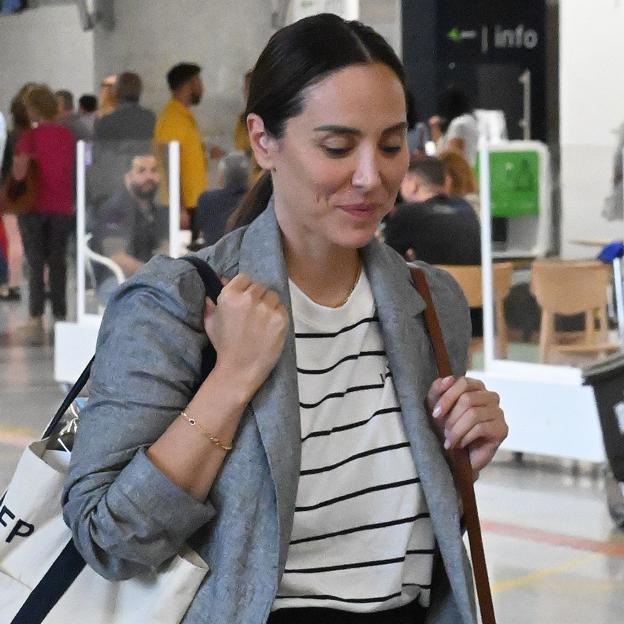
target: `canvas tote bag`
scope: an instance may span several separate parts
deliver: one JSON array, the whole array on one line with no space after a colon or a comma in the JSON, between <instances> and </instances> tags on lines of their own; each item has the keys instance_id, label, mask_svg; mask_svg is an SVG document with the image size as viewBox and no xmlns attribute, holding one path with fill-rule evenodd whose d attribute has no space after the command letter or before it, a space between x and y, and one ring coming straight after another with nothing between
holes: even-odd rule
<instances>
[{"instance_id":1,"label":"canvas tote bag","mask_svg":"<svg viewBox=\"0 0 624 624\"><path fill-rule=\"evenodd\" d=\"M23 453L7 490L0 499L0 624L174 624L179 623L209 569L206 563L188 547L155 570L124 581L114 582L104 579L88 566L74 547L70 531L62 519L61 496L70 457L67 441L72 439L71 431L80 417L73 403L88 379L91 361L46 429L43 439L30 444ZM186 257L199 271L209 296L215 300L222 284L206 263L194 257ZM207 374L214 364L214 350L204 354L201 374ZM74 415L58 433L53 433L61 419L69 409Z\"/></svg>"}]
</instances>

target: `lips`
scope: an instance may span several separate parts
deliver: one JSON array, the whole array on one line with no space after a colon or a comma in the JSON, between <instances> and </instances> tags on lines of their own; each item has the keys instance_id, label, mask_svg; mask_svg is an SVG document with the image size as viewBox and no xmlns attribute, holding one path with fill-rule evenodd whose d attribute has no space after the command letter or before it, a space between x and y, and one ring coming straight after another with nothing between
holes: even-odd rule
<instances>
[{"instance_id":1,"label":"lips","mask_svg":"<svg viewBox=\"0 0 624 624\"><path fill-rule=\"evenodd\" d=\"M349 205L345 205L339 206L340 209L356 219L363 219L361 220L369 219L377 215L378 204L351 204Z\"/></svg>"}]
</instances>

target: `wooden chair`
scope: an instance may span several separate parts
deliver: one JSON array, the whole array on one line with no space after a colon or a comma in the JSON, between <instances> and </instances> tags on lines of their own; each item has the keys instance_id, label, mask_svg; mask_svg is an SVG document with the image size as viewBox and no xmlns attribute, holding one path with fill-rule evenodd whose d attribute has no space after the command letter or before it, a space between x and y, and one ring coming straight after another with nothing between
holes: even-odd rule
<instances>
[{"instance_id":1,"label":"wooden chair","mask_svg":"<svg viewBox=\"0 0 624 624\"><path fill-rule=\"evenodd\" d=\"M541 362L549 362L554 352L589 354L604 354L618 350L619 345L608 341L607 307L608 289L611 278L611 267L598 261L570 261L545 259L536 261L532 264L531 290L542 310L541 319L539 352ZM576 315L581 313L585 314L585 326L583 332L555 332L554 320L555 314L566 315ZM599 322L596 331L596 318Z\"/></svg>"},{"instance_id":2,"label":"wooden chair","mask_svg":"<svg viewBox=\"0 0 624 624\"><path fill-rule=\"evenodd\" d=\"M495 345L496 356L500 358L506 358L508 341L506 324L504 316L504 301L511 288L513 266L511 262L493 263L493 292L495 304L495 322L496 326ZM468 304L471 308L478 308L483 307L481 265L436 265L451 274L461 287L467 300ZM470 347L470 357L477 350L482 347L483 338L473 338Z\"/></svg>"}]
</instances>

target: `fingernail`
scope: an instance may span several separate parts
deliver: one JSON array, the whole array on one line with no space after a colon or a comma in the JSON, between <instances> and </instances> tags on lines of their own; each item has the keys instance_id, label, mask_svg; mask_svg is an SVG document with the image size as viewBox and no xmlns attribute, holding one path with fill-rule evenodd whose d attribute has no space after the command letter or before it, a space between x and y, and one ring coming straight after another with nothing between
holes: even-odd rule
<instances>
[{"instance_id":1,"label":"fingernail","mask_svg":"<svg viewBox=\"0 0 624 624\"><path fill-rule=\"evenodd\" d=\"M451 444L449 440L447 438L444 443L444 447L447 451L450 448Z\"/></svg>"},{"instance_id":2,"label":"fingernail","mask_svg":"<svg viewBox=\"0 0 624 624\"><path fill-rule=\"evenodd\" d=\"M433 418L437 418L440 416L442 409L441 405L439 404L437 404L434 409L432 413Z\"/></svg>"},{"instance_id":3,"label":"fingernail","mask_svg":"<svg viewBox=\"0 0 624 624\"><path fill-rule=\"evenodd\" d=\"M444 378L442 380L444 384L448 383L449 381L454 379L454 376L448 376Z\"/></svg>"}]
</instances>

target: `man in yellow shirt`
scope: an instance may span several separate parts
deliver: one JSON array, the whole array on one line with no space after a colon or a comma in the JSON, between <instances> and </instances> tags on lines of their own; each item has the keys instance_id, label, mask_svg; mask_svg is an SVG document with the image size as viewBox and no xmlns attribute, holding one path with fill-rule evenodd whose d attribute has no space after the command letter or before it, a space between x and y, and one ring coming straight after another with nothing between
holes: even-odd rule
<instances>
[{"instance_id":1,"label":"man in yellow shirt","mask_svg":"<svg viewBox=\"0 0 624 624\"><path fill-rule=\"evenodd\" d=\"M197 229L194 224L194 213L199 195L208 188L207 159L204 145L194 116L189 107L199 105L203 92L203 85L200 75L201 69L198 65L190 63L181 63L171 68L166 77L172 96L160 113L156 122L154 138L157 143L164 143L176 140L180 145L180 181L181 227L190 227L193 233L193 240L197 239Z\"/></svg>"}]
</instances>

